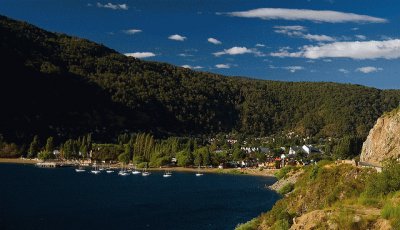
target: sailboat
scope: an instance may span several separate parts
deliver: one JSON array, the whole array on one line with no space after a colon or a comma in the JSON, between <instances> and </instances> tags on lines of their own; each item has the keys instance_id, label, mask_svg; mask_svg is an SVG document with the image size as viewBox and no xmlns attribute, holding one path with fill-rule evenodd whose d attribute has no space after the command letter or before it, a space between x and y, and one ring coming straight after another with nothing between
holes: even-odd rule
<instances>
[{"instance_id":1,"label":"sailboat","mask_svg":"<svg viewBox=\"0 0 400 230\"><path fill-rule=\"evenodd\" d=\"M122 165L120 172L119 170L118 175L123 176L127 176L128 174L128 173L124 168Z\"/></svg>"},{"instance_id":2,"label":"sailboat","mask_svg":"<svg viewBox=\"0 0 400 230\"><path fill-rule=\"evenodd\" d=\"M203 173L200 172L200 165L199 165L197 173L195 174L198 178L198 176L203 176Z\"/></svg>"},{"instance_id":3,"label":"sailboat","mask_svg":"<svg viewBox=\"0 0 400 230\"><path fill-rule=\"evenodd\" d=\"M142 173L142 176L149 176L150 174L147 170L147 168L145 168Z\"/></svg>"},{"instance_id":4,"label":"sailboat","mask_svg":"<svg viewBox=\"0 0 400 230\"><path fill-rule=\"evenodd\" d=\"M106 174L107 172L109 174L114 172L114 170L112 170L111 166L110 168L110 164L106 170Z\"/></svg>"},{"instance_id":5,"label":"sailboat","mask_svg":"<svg viewBox=\"0 0 400 230\"><path fill-rule=\"evenodd\" d=\"M165 171L165 174L164 172L163 177L171 177L172 175L173 174L169 171Z\"/></svg>"},{"instance_id":6,"label":"sailboat","mask_svg":"<svg viewBox=\"0 0 400 230\"><path fill-rule=\"evenodd\" d=\"M95 165L97 164L93 165L93 170L92 168L91 173L96 174L98 174L102 172L99 170L97 165Z\"/></svg>"},{"instance_id":7,"label":"sailboat","mask_svg":"<svg viewBox=\"0 0 400 230\"><path fill-rule=\"evenodd\" d=\"M79 173L80 172L85 172L86 171L81 165L80 163L78 168L75 168L75 171Z\"/></svg>"},{"instance_id":8,"label":"sailboat","mask_svg":"<svg viewBox=\"0 0 400 230\"><path fill-rule=\"evenodd\" d=\"M83 169L80 165L79 167L74 170L79 173L80 172L84 172L87 170Z\"/></svg>"},{"instance_id":9,"label":"sailboat","mask_svg":"<svg viewBox=\"0 0 400 230\"><path fill-rule=\"evenodd\" d=\"M139 173L141 172L136 169L136 165L135 164L134 170L132 172L133 175L141 174Z\"/></svg>"}]
</instances>

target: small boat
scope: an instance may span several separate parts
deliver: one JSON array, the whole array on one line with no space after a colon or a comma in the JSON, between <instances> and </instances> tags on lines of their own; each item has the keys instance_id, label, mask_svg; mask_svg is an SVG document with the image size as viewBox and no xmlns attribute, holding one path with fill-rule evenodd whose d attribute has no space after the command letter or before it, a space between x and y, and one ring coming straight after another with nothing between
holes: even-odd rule
<instances>
[{"instance_id":1,"label":"small boat","mask_svg":"<svg viewBox=\"0 0 400 230\"><path fill-rule=\"evenodd\" d=\"M146 168L145 168L142 173L142 176L149 176L150 174L147 170Z\"/></svg>"},{"instance_id":2,"label":"small boat","mask_svg":"<svg viewBox=\"0 0 400 230\"><path fill-rule=\"evenodd\" d=\"M106 172L107 173L109 174L114 172L115 171L111 169L107 169Z\"/></svg>"},{"instance_id":3,"label":"small boat","mask_svg":"<svg viewBox=\"0 0 400 230\"><path fill-rule=\"evenodd\" d=\"M135 175L142 173L141 172L137 170L136 165L135 166L133 170L132 169L132 174Z\"/></svg>"},{"instance_id":4,"label":"small boat","mask_svg":"<svg viewBox=\"0 0 400 230\"><path fill-rule=\"evenodd\" d=\"M120 171L118 173L119 176L125 176L129 175L129 174L125 168L123 167L125 166L122 166Z\"/></svg>"},{"instance_id":5,"label":"small boat","mask_svg":"<svg viewBox=\"0 0 400 230\"><path fill-rule=\"evenodd\" d=\"M129 175L129 173L125 171L119 171L118 175L121 176L125 176Z\"/></svg>"},{"instance_id":6,"label":"small boat","mask_svg":"<svg viewBox=\"0 0 400 230\"><path fill-rule=\"evenodd\" d=\"M95 164L94 167L91 171L91 173L96 175L97 174L101 173L101 172Z\"/></svg>"},{"instance_id":7,"label":"small boat","mask_svg":"<svg viewBox=\"0 0 400 230\"><path fill-rule=\"evenodd\" d=\"M203 173L200 172L200 166L199 164L198 171L195 175L198 176L196 177L203 176Z\"/></svg>"},{"instance_id":8,"label":"small boat","mask_svg":"<svg viewBox=\"0 0 400 230\"><path fill-rule=\"evenodd\" d=\"M75 168L75 171L79 173L80 172L85 172L86 171L80 164L78 168Z\"/></svg>"},{"instance_id":9,"label":"small boat","mask_svg":"<svg viewBox=\"0 0 400 230\"><path fill-rule=\"evenodd\" d=\"M165 171L165 174L164 172L163 177L171 177L172 175L173 174L169 171Z\"/></svg>"}]
</instances>

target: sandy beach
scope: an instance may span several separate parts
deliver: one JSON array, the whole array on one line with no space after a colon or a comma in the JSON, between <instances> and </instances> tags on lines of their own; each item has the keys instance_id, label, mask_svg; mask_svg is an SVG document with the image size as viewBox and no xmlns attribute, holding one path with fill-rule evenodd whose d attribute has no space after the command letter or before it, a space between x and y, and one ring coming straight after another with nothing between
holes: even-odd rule
<instances>
[{"instance_id":1,"label":"sandy beach","mask_svg":"<svg viewBox=\"0 0 400 230\"><path fill-rule=\"evenodd\" d=\"M35 164L39 162L38 160L33 159L29 159L13 158L0 158L0 163L6 163L23 164Z\"/></svg>"}]
</instances>

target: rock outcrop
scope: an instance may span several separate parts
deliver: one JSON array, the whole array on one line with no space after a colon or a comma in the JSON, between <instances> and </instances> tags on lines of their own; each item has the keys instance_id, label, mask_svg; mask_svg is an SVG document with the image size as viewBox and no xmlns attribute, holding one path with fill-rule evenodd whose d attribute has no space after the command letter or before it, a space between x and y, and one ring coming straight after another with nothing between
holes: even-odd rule
<instances>
[{"instance_id":1,"label":"rock outcrop","mask_svg":"<svg viewBox=\"0 0 400 230\"><path fill-rule=\"evenodd\" d=\"M377 165L381 165L382 161L391 158L400 158L400 107L391 112L385 114L377 120L375 126L371 129L367 138L363 145L360 159L362 162L366 162Z\"/></svg>"}]
</instances>

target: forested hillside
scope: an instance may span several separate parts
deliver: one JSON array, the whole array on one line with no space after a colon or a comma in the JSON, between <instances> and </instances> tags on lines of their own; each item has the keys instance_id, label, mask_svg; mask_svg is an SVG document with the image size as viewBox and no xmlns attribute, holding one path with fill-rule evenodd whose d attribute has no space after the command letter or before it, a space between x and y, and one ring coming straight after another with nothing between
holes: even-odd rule
<instances>
[{"instance_id":1,"label":"forested hillside","mask_svg":"<svg viewBox=\"0 0 400 230\"><path fill-rule=\"evenodd\" d=\"M105 140L115 137L118 133L148 131L158 135L196 135L229 132L233 130L255 135L265 135L292 130L304 135L339 136L350 134L365 137L377 118L385 111L389 111L398 105L400 98L400 91L380 90L357 85L329 83L293 82L282 82L223 76L204 72L198 72L164 63L150 62L124 56L111 49L84 39L48 32L26 23L0 16L0 57L1 61L0 94L1 111L0 116L0 132L7 139L20 142L32 139L33 134L63 138L74 137L88 133L93 133L94 137Z\"/></svg>"}]
</instances>

